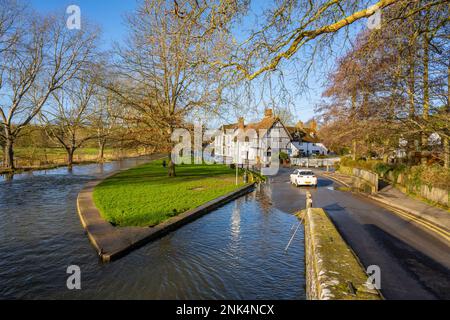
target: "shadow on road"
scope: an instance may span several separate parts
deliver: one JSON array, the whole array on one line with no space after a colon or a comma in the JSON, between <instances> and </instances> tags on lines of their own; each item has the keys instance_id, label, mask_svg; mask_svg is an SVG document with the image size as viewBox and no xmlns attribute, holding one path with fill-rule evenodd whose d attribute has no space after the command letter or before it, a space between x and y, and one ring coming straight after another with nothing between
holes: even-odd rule
<instances>
[{"instance_id":1,"label":"shadow on road","mask_svg":"<svg viewBox=\"0 0 450 320\"><path fill-rule=\"evenodd\" d=\"M450 299L450 270L439 262L421 252L407 243L373 224L368 223L362 224L349 215L345 208L334 202L324 207L343 238L351 247L366 268L370 265L378 265L381 270L382 294L388 299Z\"/></svg>"},{"instance_id":2,"label":"shadow on road","mask_svg":"<svg viewBox=\"0 0 450 320\"><path fill-rule=\"evenodd\" d=\"M424 288L438 299L450 299L450 270L438 262L414 248L405 242L397 238L374 225L370 224L363 227L372 235L374 239L384 247L389 254L396 258L395 259L411 277L417 280ZM403 299L408 298L407 293L402 296Z\"/></svg>"}]
</instances>

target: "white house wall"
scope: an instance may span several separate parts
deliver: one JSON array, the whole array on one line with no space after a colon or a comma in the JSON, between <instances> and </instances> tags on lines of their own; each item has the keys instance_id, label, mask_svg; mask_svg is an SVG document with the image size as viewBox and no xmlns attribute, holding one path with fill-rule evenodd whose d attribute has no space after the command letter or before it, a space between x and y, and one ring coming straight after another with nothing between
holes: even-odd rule
<instances>
[{"instance_id":1,"label":"white house wall","mask_svg":"<svg viewBox=\"0 0 450 320\"><path fill-rule=\"evenodd\" d=\"M290 138L289 134L281 123L277 122L270 130L261 130L256 137L248 134L250 142L241 141L237 142L233 141L240 131L236 130L227 130L215 138L215 153L217 160L226 160L230 161L232 157L232 162L236 161L236 156L239 156L238 163L242 164L247 160L251 163L255 164L258 156L263 163L269 163L270 161L266 154L269 146L276 147L276 142L281 151L288 153L290 150Z\"/></svg>"}]
</instances>

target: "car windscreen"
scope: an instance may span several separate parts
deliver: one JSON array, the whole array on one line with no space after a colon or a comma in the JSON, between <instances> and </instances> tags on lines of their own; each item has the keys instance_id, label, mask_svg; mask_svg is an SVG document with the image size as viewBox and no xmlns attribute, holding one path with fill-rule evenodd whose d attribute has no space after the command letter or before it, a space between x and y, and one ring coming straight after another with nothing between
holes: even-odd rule
<instances>
[{"instance_id":1,"label":"car windscreen","mask_svg":"<svg viewBox=\"0 0 450 320\"><path fill-rule=\"evenodd\" d=\"M298 175L305 176L311 176L315 174L311 171L303 171L298 173L300 174Z\"/></svg>"}]
</instances>

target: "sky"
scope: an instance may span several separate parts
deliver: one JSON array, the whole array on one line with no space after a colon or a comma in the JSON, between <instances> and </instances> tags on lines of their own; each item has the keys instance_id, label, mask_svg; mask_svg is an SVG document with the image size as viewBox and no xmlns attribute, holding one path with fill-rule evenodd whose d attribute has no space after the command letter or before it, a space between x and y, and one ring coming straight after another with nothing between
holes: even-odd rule
<instances>
[{"instance_id":1,"label":"sky","mask_svg":"<svg viewBox=\"0 0 450 320\"><path fill-rule=\"evenodd\" d=\"M56 0L29 0L28 2L32 8L42 13L56 12L64 14L69 5L76 5L80 7L81 11L81 21L85 18L101 27L103 39L102 44L103 48L109 48L112 42L116 41L120 42L126 35L126 28L124 22L124 15L133 12L137 5L138 1L134 0Z\"/></svg>"},{"instance_id":2,"label":"sky","mask_svg":"<svg viewBox=\"0 0 450 320\"><path fill-rule=\"evenodd\" d=\"M127 31L124 21L124 16L132 12L137 6L140 0L73 0L69 1L65 0L29 0L30 6L39 12L44 13L55 12L60 14L65 12L67 7L74 4L80 6L82 23L84 18L100 26L102 33L102 40L101 45L103 49L109 49L114 41L119 43L126 37ZM322 63L319 61L308 79L308 91L301 91L292 77L287 77L286 86L290 92L296 95L291 112L293 113L295 122L299 120L304 122L315 116L314 111L314 106L321 98L321 93L323 90L323 76L325 65L329 68L330 60ZM263 8L273 1L267 0L259 1L253 0L248 17L243 21L242 30L250 27ZM286 66L284 71L289 74L289 70L285 70L293 66ZM237 34L238 40L241 36ZM259 114L253 117L258 118ZM330 57L331 61L335 59Z\"/></svg>"}]
</instances>

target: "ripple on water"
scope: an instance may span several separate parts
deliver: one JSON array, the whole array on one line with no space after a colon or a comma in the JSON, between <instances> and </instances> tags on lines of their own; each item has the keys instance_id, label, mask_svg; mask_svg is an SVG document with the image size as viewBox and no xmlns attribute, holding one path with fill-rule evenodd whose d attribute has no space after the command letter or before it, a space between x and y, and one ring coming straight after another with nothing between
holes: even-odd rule
<instances>
[{"instance_id":1,"label":"ripple on water","mask_svg":"<svg viewBox=\"0 0 450 320\"><path fill-rule=\"evenodd\" d=\"M263 188L228 204L166 236L149 244L119 260L109 264L100 263L82 228L76 212L76 196L86 182L101 174L117 168L132 166L146 160L129 160L124 162L107 164L103 168L97 165L77 166L71 173L64 169L20 175L9 181L0 181L0 273L0 298L24 298L41 299L45 298L154 299L304 299L304 271L303 234L300 229L287 254L284 249L291 235L290 228L298 219L275 208L270 203L270 197ZM66 289L66 267L72 264L80 265L82 275L82 291L70 291Z\"/></svg>"}]
</instances>

